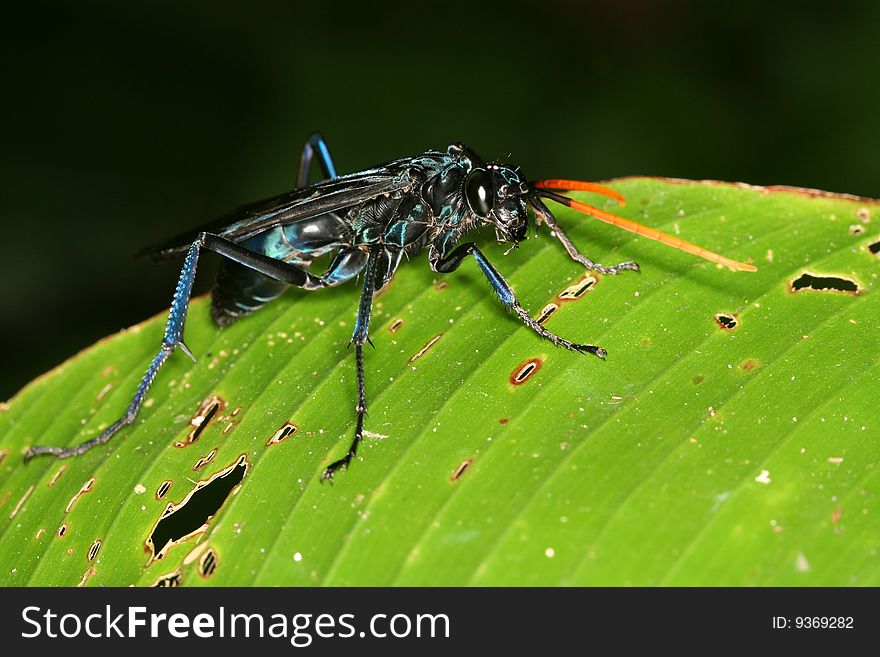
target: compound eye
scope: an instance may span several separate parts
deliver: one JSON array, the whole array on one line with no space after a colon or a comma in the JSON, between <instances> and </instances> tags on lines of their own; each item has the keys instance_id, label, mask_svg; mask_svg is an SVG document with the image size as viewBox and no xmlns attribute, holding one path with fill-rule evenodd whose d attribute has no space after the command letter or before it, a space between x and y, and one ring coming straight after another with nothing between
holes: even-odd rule
<instances>
[{"instance_id":1,"label":"compound eye","mask_svg":"<svg viewBox=\"0 0 880 657\"><path fill-rule=\"evenodd\" d=\"M478 168L471 171L468 176L465 183L465 193L467 201L472 211L476 214L482 217L487 217L491 212L494 206L495 194L495 190L491 176L487 170Z\"/></svg>"}]
</instances>

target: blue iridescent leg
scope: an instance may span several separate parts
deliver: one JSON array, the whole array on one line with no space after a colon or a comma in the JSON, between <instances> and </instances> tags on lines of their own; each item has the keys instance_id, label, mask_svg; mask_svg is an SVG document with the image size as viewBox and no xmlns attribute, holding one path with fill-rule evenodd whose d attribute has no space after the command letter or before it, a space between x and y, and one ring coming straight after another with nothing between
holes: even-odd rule
<instances>
[{"instance_id":1,"label":"blue iridescent leg","mask_svg":"<svg viewBox=\"0 0 880 657\"><path fill-rule=\"evenodd\" d=\"M63 459L81 454L96 446L106 443L120 430L134 421L144 402L146 395L160 368L178 346L191 358L195 360L183 341L184 326L192 287L195 276L200 244L196 242L190 248L185 260L172 302L160 350L154 358L144 375L124 415L108 427L99 435L76 446L67 448L40 446L31 447L25 454L25 461L40 455L52 455Z\"/></svg>"},{"instance_id":2,"label":"blue iridescent leg","mask_svg":"<svg viewBox=\"0 0 880 657\"><path fill-rule=\"evenodd\" d=\"M174 295L160 350L154 358L143 377L124 415L96 437L71 448L40 446L30 447L25 456L26 460L38 455L53 455L59 458L66 458L84 453L93 447L106 443L120 430L134 421L144 402L147 393L161 367L178 347L191 358L195 360L192 354L183 341L184 326L200 252L203 248L218 253L282 282L312 289L336 285L355 276L363 267L367 259L361 251L344 251L337 255L327 272L320 277L311 274L301 268L249 250L227 239L203 232L188 251Z\"/></svg>"},{"instance_id":3,"label":"blue iridescent leg","mask_svg":"<svg viewBox=\"0 0 880 657\"><path fill-rule=\"evenodd\" d=\"M326 179L336 178L337 174L324 138L319 132L314 132L305 143L301 155L298 175L297 180L297 188L301 188L307 186L312 162L316 154L318 157L319 163Z\"/></svg>"},{"instance_id":4,"label":"blue iridescent leg","mask_svg":"<svg viewBox=\"0 0 880 657\"><path fill-rule=\"evenodd\" d=\"M540 336L551 341L555 345L583 353L590 353L604 359L607 351L594 345L582 345L573 343L552 333L531 317L529 313L520 305L508 283L486 258L474 243L467 243L458 247L447 256L442 259L437 252L432 252L430 259L432 269L437 272L446 273L453 271L459 267L464 258L470 255L474 258L495 292L503 304L517 314L525 324Z\"/></svg>"},{"instance_id":5,"label":"blue iridescent leg","mask_svg":"<svg viewBox=\"0 0 880 657\"><path fill-rule=\"evenodd\" d=\"M358 397L356 409L357 415L357 420L354 438L346 455L325 468L321 476L321 480L331 480L336 471L347 466L356 455L359 444L363 436L364 419L367 409L365 386L363 351L364 344L369 341L368 332L373 296L375 289L378 257L375 253L371 253L366 264L363 287L353 334L351 342L355 344Z\"/></svg>"}]
</instances>

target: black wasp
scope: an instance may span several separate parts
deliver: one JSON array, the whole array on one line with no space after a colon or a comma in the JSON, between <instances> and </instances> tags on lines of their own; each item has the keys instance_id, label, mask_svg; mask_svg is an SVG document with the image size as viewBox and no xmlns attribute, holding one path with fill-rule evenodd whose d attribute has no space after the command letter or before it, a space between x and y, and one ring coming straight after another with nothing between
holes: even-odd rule
<instances>
[{"instance_id":1,"label":"black wasp","mask_svg":"<svg viewBox=\"0 0 880 657\"><path fill-rule=\"evenodd\" d=\"M526 181L518 167L484 161L464 144L397 160L353 174L338 176L322 136L313 134L303 147L296 190L242 208L226 217L141 253L152 261L184 257L184 265L173 298L161 348L149 366L124 415L97 436L72 448L31 446L25 458L46 454L62 458L75 456L105 442L134 421L161 366L178 347L195 361L182 336L199 254L204 249L225 256L212 293L212 316L218 325L225 326L276 298L290 284L310 291L339 285L362 274L362 289L353 335L357 375L357 419L354 437L346 455L325 468L321 479L329 479L355 457L361 439L367 406L363 356L374 295L388 283L402 261L427 249L431 270L440 273L454 272L469 255L475 260L502 303L517 314L528 327L557 346L604 358L606 352L598 346L570 342L545 329L519 304L510 286L472 241L456 246L463 235L480 226L493 226L498 242L516 245L526 238L530 210L537 225L544 222L572 259L591 270L606 274L639 269L634 261L606 267L580 254L541 199L550 199L607 222L738 270L755 269L683 241L569 198L552 190L590 190L623 201L617 192L595 184L568 180ZM330 265L321 275L308 271L315 258L332 253ZM316 156L326 180L307 185L312 163Z\"/></svg>"}]
</instances>

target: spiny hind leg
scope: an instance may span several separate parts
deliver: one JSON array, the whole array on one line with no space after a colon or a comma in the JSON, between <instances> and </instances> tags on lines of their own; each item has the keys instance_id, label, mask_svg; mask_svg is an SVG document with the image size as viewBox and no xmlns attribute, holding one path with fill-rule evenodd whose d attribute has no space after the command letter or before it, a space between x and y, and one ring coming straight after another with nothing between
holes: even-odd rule
<instances>
[{"instance_id":1,"label":"spiny hind leg","mask_svg":"<svg viewBox=\"0 0 880 657\"><path fill-rule=\"evenodd\" d=\"M171 305L171 309L166 324L161 347L144 374L137 389L128 406L124 415L97 436L73 447L35 446L29 448L25 455L26 462L35 456L52 455L62 459L82 454L94 447L104 444L123 428L134 422L144 402L147 393L161 367L178 347L195 361L194 357L183 341L183 332L198 260L200 246L198 241L191 246L184 263Z\"/></svg>"},{"instance_id":2,"label":"spiny hind leg","mask_svg":"<svg viewBox=\"0 0 880 657\"><path fill-rule=\"evenodd\" d=\"M194 360L193 355L183 341L184 328L199 256L202 249L213 251L280 282L312 289L326 286L354 276L363 266L357 253L346 257L337 255L336 267L322 277L314 276L301 268L249 250L227 239L208 233L202 233L191 246L186 256L172 302L160 349L149 366L127 408L125 414L96 437L72 447L38 446L30 447L25 456L26 460L42 455L52 455L58 458L66 458L84 453L92 448L106 443L123 428L134 422L144 402L149 389L162 366L178 347Z\"/></svg>"},{"instance_id":3,"label":"spiny hind leg","mask_svg":"<svg viewBox=\"0 0 880 657\"><path fill-rule=\"evenodd\" d=\"M321 476L321 480L332 480L335 473L342 468L347 468L352 460L356 455L359 444L363 437L364 427L364 420L367 410L366 392L363 357L363 348L365 343L369 341L368 331L373 297L376 287L377 265L380 256L374 252L369 255L366 265L363 286L355 326L352 337L352 342L355 346L357 385L357 402L356 407L357 419L354 437L345 456L333 462L324 469Z\"/></svg>"}]
</instances>

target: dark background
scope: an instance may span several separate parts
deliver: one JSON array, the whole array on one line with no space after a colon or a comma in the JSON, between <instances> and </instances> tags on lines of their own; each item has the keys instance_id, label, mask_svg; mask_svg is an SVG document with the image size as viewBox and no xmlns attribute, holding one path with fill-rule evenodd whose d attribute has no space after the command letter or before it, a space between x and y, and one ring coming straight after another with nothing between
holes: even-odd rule
<instances>
[{"instance_id":1,"label":"dark background","mask_svg":"<svg viewBox=\"0 0 880 657\"><path fill-rule=\"evenodd\" d=\"M880 23L880 2L804 4L678 1L409 2L341 4L324 1L226 3L82 1L74 3L6 3L0 29L0 123L2 134L0 273L0 400L9 396L35 376L103 336L157 313L169 304L178 270L134 260L131 255L142 247L210 219L246 201L278 193L292 186L302 141L314 128L324 131L342 173L462 139L488 158L511 158L531 176L596 179L638 174L789 184L880 197L876 163L880 147L877 27ZM202 273L199 290L210 287L210 274Z\"/></svg>"}]
</instances>

